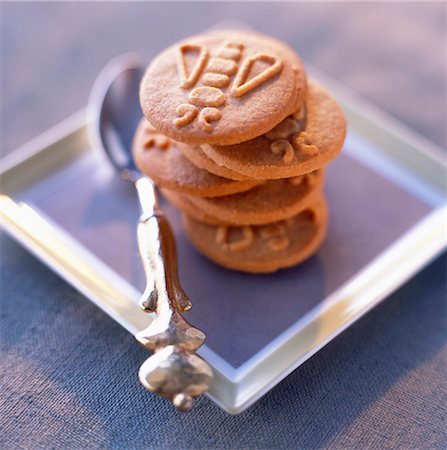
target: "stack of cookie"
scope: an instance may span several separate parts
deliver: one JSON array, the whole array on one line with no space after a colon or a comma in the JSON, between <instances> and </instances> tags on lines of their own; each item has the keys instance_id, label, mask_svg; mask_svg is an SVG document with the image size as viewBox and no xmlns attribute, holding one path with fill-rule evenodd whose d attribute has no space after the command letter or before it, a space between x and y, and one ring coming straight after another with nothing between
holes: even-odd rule
<instances>
[{"instance_id":1,"label":"stack of cookie","mask_svg":"<svg viewBox=\"0 0 447 450\"><path fill-rule=\"evenodd\" d=\"M314 253L324 238L327 226L327 207L322 191L325 165L341 151L345 135L345 120L337 103L322 87L307 79L300 59L291 49L275 39L254 33L227 30L192 37L169 48L159 55L148 68L141 84L140 101L145 116L136 132L133 151L137 166L159 186L167 199L184 213L184 225L187 235L198 250L214 261L226 267L247 272L270 272L299 263Z\"/></svg>"}]
</instances>

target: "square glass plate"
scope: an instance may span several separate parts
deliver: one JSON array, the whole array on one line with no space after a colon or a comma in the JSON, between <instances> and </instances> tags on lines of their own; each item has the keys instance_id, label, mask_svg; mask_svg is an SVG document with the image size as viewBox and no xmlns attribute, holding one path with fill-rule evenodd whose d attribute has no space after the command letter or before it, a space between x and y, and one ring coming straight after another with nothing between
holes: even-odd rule
<instances>
[{"instance_id":1,"label":"square glass plate","mask_svg":"<svg viewBox=\"0 0 447 450\"><path fill-rule=\"evenodd\" d=\"M348 136L342 153L327 169L326 191L330 209L330 222L327 240L316 255L301 265L269 275L249 275L223 269L200 255L187 240L180 225L178 212L166 203L162 205L171 221L177 241L181 282L195 305L185 317L207 334L207 342L198 352L214 367L214 380L208 395L229 413L241 412L435 257L445 246L444 220L446 212L444 190L445 167L441 161L441 150L416 135L313 69L311 75L323 83L343 105L349 124ZM136 302L144 286L144 277L137 249L135 231L139 211L134 187L120 179L99 151L89 146L85 113L81 111L2 161L2 226L16 239L134 335L152 320L140 310ZM139 367L135 361L135 377Z\"/></svg>"}]
</instances>

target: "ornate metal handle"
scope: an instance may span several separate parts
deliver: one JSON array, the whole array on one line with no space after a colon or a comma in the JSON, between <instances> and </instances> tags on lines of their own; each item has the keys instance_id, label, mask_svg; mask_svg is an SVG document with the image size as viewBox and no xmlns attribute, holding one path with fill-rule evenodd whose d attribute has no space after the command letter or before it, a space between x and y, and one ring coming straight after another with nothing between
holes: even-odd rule
<instances>
[{"instance_id":1,"label":"ornate metal handle","mask_svg":"<svg viewBox=\"0 0 447 450\"><path fill-rule=\"evenodd\" d=\"M145 312L156 312L156 317L148 327L137 334L136 340L155 353L144 362L139 371L139 380L147 389L171 400L176 408L187 411L192 407L193 399L208 390L212 377L212 370L205 361L194 353L205 341L205 334L185 320L180 313L189 310L192 306L190 300L181 287L178 276L175 241L169 224L158 206L154 184L147 178L137 179L135 184L138 192L142 211L137 231L139 249L147 279L147 285L139 304Z\"/></svg>"}]
</instances>

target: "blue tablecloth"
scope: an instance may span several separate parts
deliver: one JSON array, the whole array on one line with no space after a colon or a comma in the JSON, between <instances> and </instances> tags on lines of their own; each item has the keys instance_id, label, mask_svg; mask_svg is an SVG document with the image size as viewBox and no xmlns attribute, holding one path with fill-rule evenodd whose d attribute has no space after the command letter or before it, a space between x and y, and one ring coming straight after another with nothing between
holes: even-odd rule
<instances>
[{"instance_id":1,"label":"blue tablecloth","mask_svg":"<svg viewBox=\"0 0 447 450\"><path fill-rule=\"evenodd\" d=\"M228 416L207 398L200 398L194 410L185 415L173 410L167 402L143 390L134 373L147 355L133 337L3 233L1 237L1 271L0 448L146 448L150 449L205 448L447 448L446 418L447 406L446 366L447 346L445 287L446 255L442 256L321 351L240 416ZM96 4L67 3L61 4L2 4L2 72L3 77L2 122L2 149L7 152L84 105L95 74L111 56L132 49L153 53L178 38L203 29L220 19L236 18L280 37L295 45L305 57L377 103L442 146L444 142L445 94L443 65L445 10L442 4L385 5L273 4Z\"/></svg>"}]
</instances>

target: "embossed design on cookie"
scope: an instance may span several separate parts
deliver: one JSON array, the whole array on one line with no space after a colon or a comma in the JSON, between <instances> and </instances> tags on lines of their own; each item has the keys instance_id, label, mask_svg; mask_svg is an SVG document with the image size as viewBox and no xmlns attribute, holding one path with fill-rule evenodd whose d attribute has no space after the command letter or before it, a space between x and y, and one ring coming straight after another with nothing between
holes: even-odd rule
<instances>
[{"instance_id":1,"label":"embossed design on cookie","mask_svg":"<svg viewBox=\"0 0 447 450\"><path fill-rule=\"evenodd\" d=\"M234 75L237 71L237 66L236 62L231 59L217 58L217 57L211 59L207 68L207 72L222 74L229 76Z\"/></svg>"},{"instance_id":2,"label":"embossed design on cookie","mask_svg":"<svg viewBox=\"0 0 447 450\"><path fill-rule=\"evenodd\" d=\"M174 125L177 127L182 127L187 125L194 120L198 113L198 109L196 106L189 104L180 104L176 109L176 114L180 117L174 120Z\"/></svg>"},{"instance_id":3,"label":"embossed design on cookie","mask_svg":"<svg viewBox=\"0 0 447 450\"><path fill-rule=\"evenodd\" d=\"M301 107L301 109L289 117L279 124L273 129L264 135L268 139L273 141L270 147L271 152L274 154L282 154L284 163L289 163L293 161L295 155L295 151L299 152L304 155L310 157L316 155L318 152L318 148L312 144L310 136L307 132L302 130L303 125L303 121L305 117L305 109Z\"/></svg>"},{"instance_id":4,"label":"embossed design on cookie","mask_svg":"<svg viewBox=\"0 0 447 450\"><path fill-rule=\"evenodd\" d=\"M227 250L232 251L240 251L244 250L248 248L253 244L254 240L254 233L252 227L250 226L239 227L238 230L240 230L242 235L240 238L232 242L228 242L229 227L224 225L217 226L216 237L216 243L221 245Z\"/></svg>"},{"instance_id":5,"label":"embossed design on cookie","mask_svg":"<svg viewBox=\"0 0 447 450\"><path fill-rule=\"evenodd\" d=\"M154 147L159 148L163 150L167 150L171 144L171 140L166 136L162 134L151 128L147 127L145 130L145 134L148 134L149 136L144 144L144 149L150 149Z\"/></svg>"},{"instance_id":6,"label":"embossed design on cookie","mask_svg":"<svg viewBox=\"0 0 447 450\"><path fill-rule=\"evenodd\" d=\"M198 115L198 125L206 132L212 132L214 126L211 122L217 122L222 117L222 113L217 108L226 104L226 96L222 89L230 85L231 81L230 77L236 73L238 69L237 61L241 58L244 46L236 42L227 41L217 50L217 56L209 59L209 53L203 46L192 44L184 44L179 47L178 70L182 88L193 88L203 74L202 80L203 86L195 87L188 95L188 102L177 107L176 112L179 117L173 120L175 127L183 127L194 121ZM185 55L187 51L199 52L199 56L190 74L187 73ZM200 107L205 108L199 112Z\"/></svg>"},{"instance_id":7,"label":"embossed design on cookie","mask_svg":"<svg viewBox=\"0 0 447 450\"><path fill-rule=\"evenodd\" d=\"M290 244L289 240L286 233L287 232L286 227L284 222L280 222L278 223L265 225L260 228L260 233L261 237L265 240L271 249L275 251L279 251L287 248Z\"/></svg>"},{"instance_id":8,"label":"embossed design on cookie","mask_svg":"<svg viewBox=\"0 0 447 450\"><path fill-rule=\"evenodd\" d=\"M312 144L309 134L305 132L301 132L293 136L292 140L292 144L295 149L296 150L307 156L313 156L317 154L319 150L316 146Z\"/></svg>"},{"instance_id":9,"label":"embossed design on cookie","mask_svg":"<svg viewBox=\"0 0 447 450\"><path fill-rule=\"evenodd\" d=\"M220 88L222 88L227 87L230 83L230 79L227 75L214 73L205 73L202 80L204 85L209 86Z\"/></svg>"},{"instance_id":10,"label":"embossed design on cookie","mask_svg":"<svg viewBox=\"0 0 447 450\"><path fill-rule=\"evenodd\" d=\"M183 44L178 49L178 60L177 65L181 86L186 89L193 89L188 95L188 102L177 107L176 113L179 117L173 120L175 127L183 127L193 122L198 115L198 125L206 132L212 132L214 126L213 122L217 122L222 116L222 112L217 112L216 108L224 106L227 100L226 93L222 90L231 85L231 77L236 76L232 86L229 90L229 94L234 97L241 97L264 83L282 71L283 63L278 57L268 54L260 53L245 59L238 72L238 63L242 56L244 45L238 42L226 41L217 49L216 56L210 57L208 50L203 46L195 44ZM188 73L186 57L188 52L199 53L192 70ZM250 73L257 62L267 63L269 66L253 77L249 79ZM201 78L203 86L195 87ZM201 112L198 108L204 108Z\"/></svg>"},{"instance_id":11,"label":"embossed design on cookie","mask_svg":"<svg viewBox=\"0 0 447 450\"><path fill-rule=\"evenodd\" d=\"M273 141L270 147L271 152L274 154L282 155L282 160L286 163L291 163L295 157L294 150L295 150L293 144L289 141L290 137L298 134L301 130L301 125L299 121L290 116L279 124L265 135L266 138Z\"/></svg>"},{"instance_id":12,"label":"embossed design on cookie","mask_svg":"<svg viewBox=\"0 0 447 450\"><path fill-rule=\"evenodd\" d=\"M192 104L196 106L211 107L218 107L224 105L226 101L226 98L223 92L219 89L215 87L204 86L194 88L189 94L188 97L188 101Z\"/></svg>"},{"instance_id":13,"label":"embossed design on cookie","mask_svg":"<svg viewBox=\"0 0 447 450\"><path fill-rule=\"evenodd\" d=\"M207 49L204 46L195 44L184 44L178 47L177 66L180 79L181 88L189 89L195 86L201 75L208 61L209 53ZM190 73L187 72L186 54L188 51L198 53L198 57Z\"/></svg>"},{"instance_id":14,"label":"embossed design on cookie","mask_svg":"<svg viewBox=\"0 0 447 450\"><path fill-rule=\"evenodd\" d=\"M255 240L255 234L252 226L236 227L235 229L240 233L237 239L229 242L230 227L225 225L221 225L217 227L216 234L216 243L220 244L225 249L231 252L242 251L252 246ZM282 222L257 227L259 231L260 238L274 251L278 251L283 250L290 245L290 241L287 235L287 228L286 224L283 220Z\"/></svg>"},{"instance_id":15,"label":"embossed design on cookie","mask_svg":"<svg viewBox=\"0 0 447 450\"><path fill-rule=\"evenodd\" d=\"M271 78L280 73L283 67L283 62L275 56L261 53L245 59L236 77L230 90L230 94L234 97L241 97L267 81ZM269 67L254 77L247 81L250 72L252 68L257 61L263 61L271 64Z\"/></svg>"},{"instance_id":16,"label":"embossed design on cookie","mask_svg":"<svg viewBox=\"0 0 447 450\"><path fill-rule=\"evenodd\" d=\"M230 59L236 61L237 63L241 57L243 48L244 48L243 44L238 43L229 41L228 41L223 44L223 45L220 50L219 50L217 55L222 58L226 59Z\"/></svg>"},{"instance_id":17,"label":"embossed design on cookie","mask_svg":"<svg viewBox=\"0 0 447 450\"><path fill-rule=\"evenodd\" d=\"M206 131L212 131L213 127L213 125L209 122L214 122L220 120L221 116L222 116L222 112L216 108L212 107L206 107L200 112L199 117L199 123L202 128Z\"/></svg>"},{"instance_id":18,"label":"embossed design on cookie","mask_svg":"<svg viewBox=\"0 0 447 450\"><path fill-rule=\"evenodd\" d=\"M294 157L294 149L293 147L288 140L284 139L280 139L271 143L270 148L271 152L274 154L278 154L282 155L282 159L285 163L289 163L293 161Z\"/></svg>"}]
</instances>

